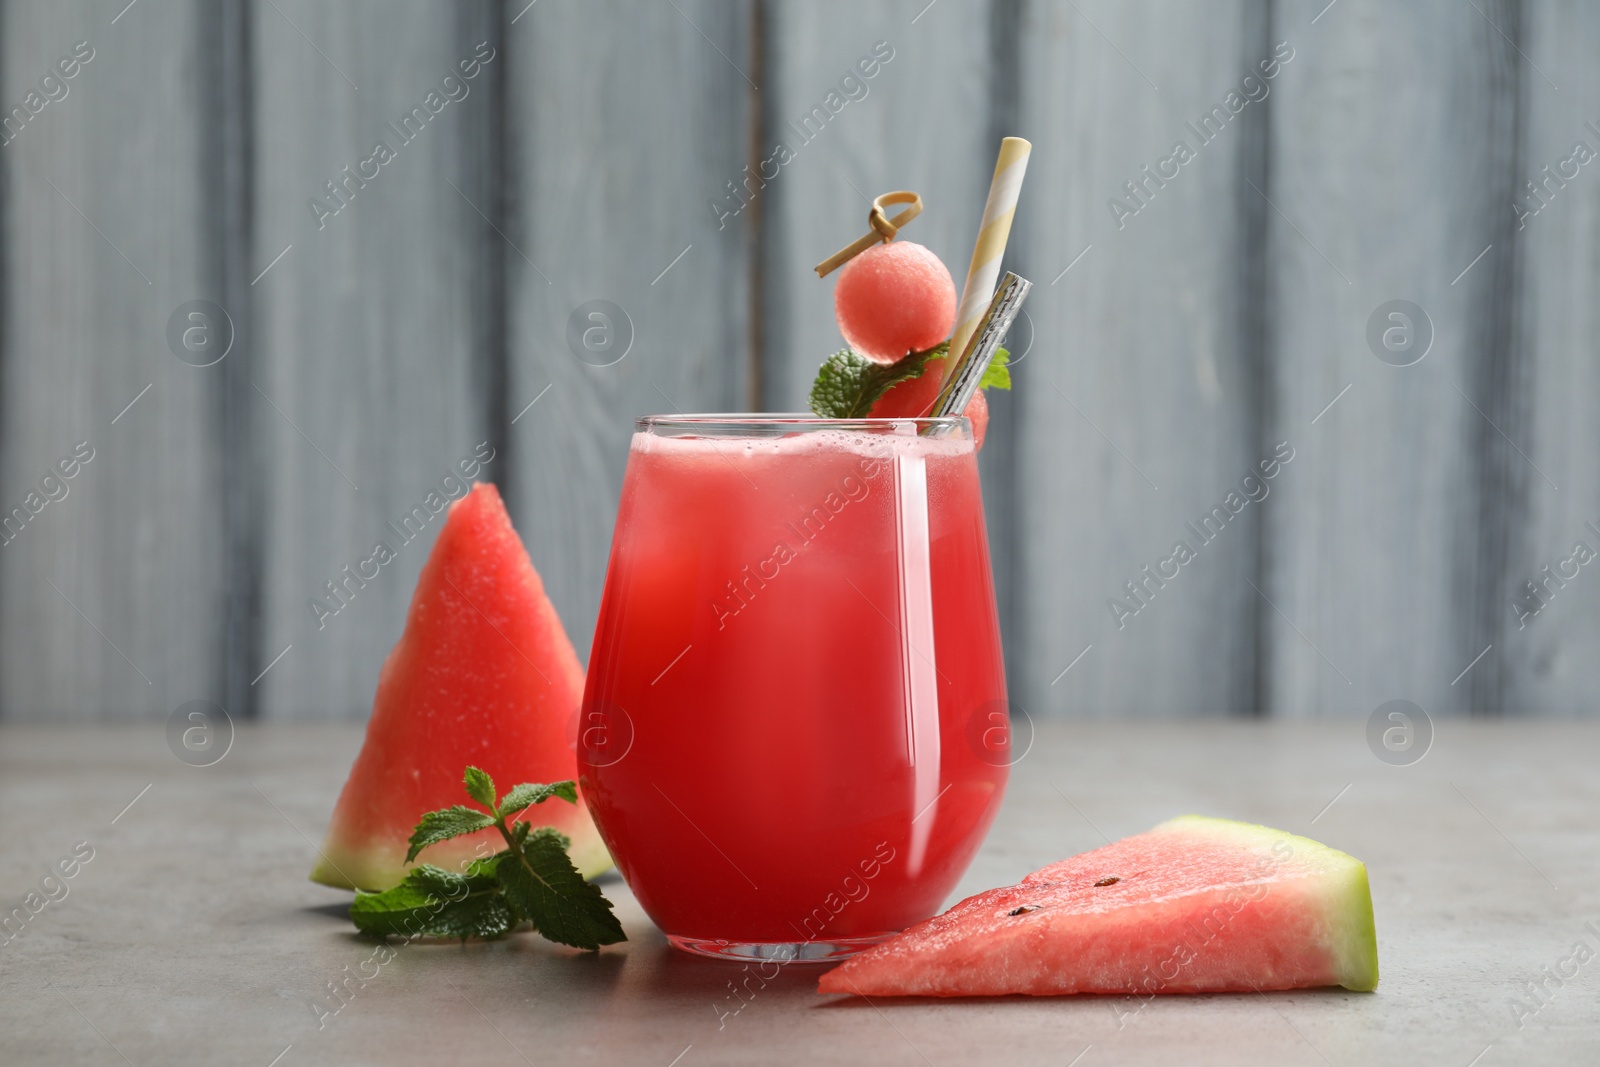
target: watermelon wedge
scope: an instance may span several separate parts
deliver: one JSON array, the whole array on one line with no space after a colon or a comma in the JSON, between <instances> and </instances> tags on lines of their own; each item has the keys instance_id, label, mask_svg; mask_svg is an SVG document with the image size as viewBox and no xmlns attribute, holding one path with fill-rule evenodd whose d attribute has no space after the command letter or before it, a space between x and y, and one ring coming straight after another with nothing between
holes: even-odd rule
<instances>
[{"instance_id":1,"label":"watermelon wedge","mask_svg":"<svg viewBox=\"0 0 1600 1067\"><path fill-rule=\"evenodd\" d=\"M1261 826L1198 816L1183 816L1147 832L1049 866L1012 885L973 896L822 975L818 992L881 996L916 996L1199 993L1336 986L1365 991L1377 987L1378 969L1373 913L1365 866L1348 855L1314 841Z\"/></svg>"},{"instance_id":2,"label":"watermelon wedge","mask_svg":"<svg viewBox=\"0 0 1600 1067\"><path fill-rule=\"evenodd\" d=\"M573 648L493 484L477 484L451 507L414 592L403 634L382 667L364 742L338 801L311 880L331 886L379 891L393 887L405 877L407 841L422 813L461 803L462 772L470 763L488 772L503 792L522 782L546 783L577 778L576 754L568 741L568 726L582 698L585 678ZM555 826L571 838L570 858L587 878L611 866L610 859L581 799L577 806L552 801L537 808L537 823ZM493 829L430 846L416 860L453 870L503 846Z\"/></svg>"}]
</instances>

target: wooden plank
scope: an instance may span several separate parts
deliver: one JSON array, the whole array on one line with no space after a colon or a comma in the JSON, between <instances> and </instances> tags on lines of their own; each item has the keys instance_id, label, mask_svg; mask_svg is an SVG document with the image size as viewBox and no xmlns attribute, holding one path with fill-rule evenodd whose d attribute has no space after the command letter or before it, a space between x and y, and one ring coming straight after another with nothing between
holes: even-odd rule
<instances>
[{"instance_id":1,"label":"wooden plank","mask_svg":"<svg viewBox=\"0 0 1600 1067\"><path fill-rule=\"evenodd\" d=\"M1254 710L1259 705L1254 676L1256 611L1251 591L1261 515L1277 505L1276 480L1205 544L1186 527L1223 503L1269 452L1257 425L1260 359L1249 236L1260 212L1246 181L1258 178L1265 107L1254 101L1224 115L1204 139L1189 128L1242 89L1244 75L1272 53L1258 13L1236 2L1195 5L1082 3L1025 8L1021 34L1021 132L1035 144L1014 238L1023 272L1037 283L1028 307L1037 339L1017 373L1016 503L1021 534L1011 687L1032 715L1184 715ZM1150 178L1182 141L1194 158L1166 165L1167 179ZM1190 562L1163 563L1181 540L1195 553ZM1276 103L1277 79L1251 91ZM1126 592L1135 579L1142 583L1143 601Z\"/></svg>"},{"instance_id":2,"label":"wooden plank","mask_svg":"<svg viewBox=\"0 0 1600 1067\"><path fill-rule=\"evenodd\" d=\"M1508 177L1513 171L1514 54L1492 20L1506 21L1506 5L1438 3L1396 7L1346 2L1311 22L1318 5L1297 6L1274 30L1297 47L1272 111L1272 151L1265 194L1273 201L1268 252L1275 387L1270 437L1291 440L1298 453L1268 514L1271 550L1263 597L1271 602L1267 698L1276 713L1366 716L1389 699L1411 700L1432 713L1466 710L1477 690L1453 682L1495 635L1481 609L1503 523L1520 521L1492 487L1491 421L1515 436L1487 386L1508 357L1494 302L1507 277L1489 257L1457 284L1458 275L1489 245L1508 253ZM1420 362L1400 367L1378 359L1367 337L1375 312L1394 299L1413 302L1431 319L1432 345ZM1422 324L1411 349L1390 362L1421 356ZM1478 663L1475 687L1493 675L1494 663Z\"/></svg>"},{"instance_id":3,"label":"wooden plank","mask_svg":"<svg viewBox=\"0 0 1600 1067\"><path fill-rule=\"evenodd\" d=\"M1600 12L1586 4L1525 6L1520 28L1510 18L1501 25L1519 41L1527 60L1510 54L1523 99L1524 146L1511 179L1519 214L1498 203L1521 263L1521 276L1510 282L1511 255L1495 261L1505 272L1478 278L1477 293L1486 300L1505 291L1519 298L1507 380L1478 379L1480 402L1524 453L1496 434L1489 441L1507 476L1493 507L1510 519L1512 542L1502 561L1486 612L1497 625L1485 638L1496 646L1469 678L1484 666L1499 667L1503 688L1482 693L1474 686L1474 706L1500 708L1511 714L1594 715L1600 663L1592 653L1600 642L1600 570L1583 562L1576 543L1600 553L1600 487L1594 478L1596 429L1600 423L1600 367L1594 358L1600 197L1600 161L1581 163L1573 157L1578 142L1600 154L1600 118L1594 110L1600 84L1591 59L1600 43ZM1528 595L1529 582L1539 587L1538 601ZM1539 184L1537 197L1529 197L1528 181Z\"/></svg>"},{"instance_id":4,"label":"wooden plank","mask_svg":"<svg viewBox=\"0 0 1600 1067\"><path fill-rule=\"evenodd\" d=\"M481 168L498 101L493 80L506 60L504 39L491 40L490 8L367 2L328 6L301 0L278 0L255 10L253 56L256 77L254 265L258 331L251 357L254 431L264 497L262 513L262 630L255 651L263 716L365 716L381 662L400 632L417 574L442 523L432 512L453 487L444 480L485 441L497 454L478 476L500 481L506 470L484 397L494 378L483 354L498 251L483 215L494 176ZM392 562L367 563L380 541L395 552Z\"/></svg>"},{"instance_id":5,"label":"wooden plank","mask_svg":"<svg viewBox=\"0 0 1600 1067\"><path fill-rule=\"evenodd\" d=\"M582 659L591 640L634 417L657 412L739 410L751 407L754 357L750 315L754 215L724 219L710 209L751 160L752 97L761 77L752 46L754 8L707 1L648 6L547 1L522 12L511 27L509 109L513 218L507 224L509 280L511 504L514 518ZM576 335L608 324L586 318L591 300L621 307L627 322L610 313L611 338L590 334L595 351L569 344L569 322L577 322Z\"/></svg>"},{"instance_id":6,"label":"wooden plank","mask_svg":"<svg viewBox=\"0 0 1600 1067\"><path fill-rule=\"evenodd\" d=\"M261 669L255 649L260 635L263 479L257 476L254 414L260 405L252 382L249 352L255 328L251 281L256 277L253 237L254 92L248 0L226 0L200 8L202 102L202 215L210 254L204 275L215 288L216 300L226 309L234 332L234 350L216 367L220 374L216 460L222 468L221 508L225 558L222 691L218 699L235 717L255 717L258 691L252 684Z\"/></svg>"},{"instance_id":7,"label":"wooden plank","mask_svg":"<svg viewBox=\"0 0 1600 1067\"><path fill-rule=\"evenodd\" d=\"M8 717L164 716L185 700L221 698L225 672L226 564L222 493L220 378L216 369L185 365L167 347L168 317L186 300L220 297L204 219L204 99L203 4L149 4L121 13L103 6L5 4L0 10L0 86L10 122L0 152L6 183L5 310L0 398L0 502L38 512L8 531L0 555L4 642L0 642L0 706ZM81 442L87 460L66 480L49 472Z\"/></svg>"}]
</instances>

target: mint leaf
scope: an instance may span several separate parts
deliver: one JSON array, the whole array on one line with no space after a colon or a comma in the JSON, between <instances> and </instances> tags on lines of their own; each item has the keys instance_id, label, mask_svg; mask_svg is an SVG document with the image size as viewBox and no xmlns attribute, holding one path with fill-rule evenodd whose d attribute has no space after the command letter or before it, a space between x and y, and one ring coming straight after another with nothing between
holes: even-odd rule
<instances>
[{"instance_id":1,"label":"mint leaf","mask_svg":"<svg viewBox=\"0 0 1600 1067\"><path fill-rule=\"evenodd\" d=\"M350 916L360 933L379 937L390 935L409 937L498 938L514 927L517 921L495 879L492 864L476 863L463 875L425 864L409 872L402 884L382 893L358 893L350 908Z\"/></svg>"},{"instance_id":2,"label":"mint leaf","mask_svg":"<svg viewBox=\"0 0 1600 1067\"><path fill-rule=\"evenodd\" d=\"M874 404L894 385L919 377L927 371L929 364L948 357L948 341L929 349L911 353L895 363L887 365L874 362L847 348L836 353L823 363L813 384L809 400L812 412L823 418L867 418ZM980 388L1010 389L1009 354L1004 348L999 348L980 380Z\"/></svg>"},{"instance_id":3,"label":"mint leaf","mask_svg":"<svg viewBox=\"0 0 1600 1067\"><path fill-rule=\"evenodd\" d=\"M465 771L464 778L466 790L470 797L477 801L492 812L496 810L495 802L496 796L494 783L487 773L474 766L468 766Z\"/></svg>"},{"instance_id":4,"label":"mint leaf","mask_svg":"<svg viewBox=\"0 0 1600 1067\"><path fill-rule=\"evenodd\" d=\"M547 784L522 783L518 785L506 794L499 807L499 813L503 818L508 818L530 806L539 804L553 797L559 797L571 803L577 803L575 783L570 780Z\"/></svg>"},{"instance_id":5,"label":"mint leaf","mask_svg":"<svg viewBox=\"0 0 1600 1067\"><path fill-rule=\"evenodd\" d=\"M496 821L485 813L460 805L456 805L449 808L424 814L410 838L406 862L411 863L420 851L432 844L494 826Z\"/></svg>"},{"instance_id":6,"label":"mint leaf","mask_svg":"<svg viewBox=\"0 0 1600 1067\"><path fill-rule=\"evenodd\" d=\"M504 853L497 867L497 876L507 899L518 916L531 920L546 939L591 951L603 945L626 940L626 936L599 887L585 881L566 853L566 837L549 827L533 830L517 853Z\"/></svg>"},{"instance_id":7,"label":"mint leaf","mask_svg":"<svg viewBox=\"0 0 1600 1067\"><path fill-rule=\"evenodd\" d=\"M842 419L867 417L872 407L890 387L902 381L920 377L929 359L945 347L941 346L927 351L911 353L892 365L876 363L849 349L839 351L822 364L813 385L809 400L811 410L820 417Z\"/></svg>"},{"instance_id":8,"label":"mint leaf","mask_svg":"<svg viewBox=\"0 0 1600 1067\"><path fill-rule=\"evenodd\" d=\"M1009 391L1012 383L1009 368L1009 351L1002 347L997 349L989 364L985 369L979 383L980 389L996 388Z\"/></svg>"}]
</instances>

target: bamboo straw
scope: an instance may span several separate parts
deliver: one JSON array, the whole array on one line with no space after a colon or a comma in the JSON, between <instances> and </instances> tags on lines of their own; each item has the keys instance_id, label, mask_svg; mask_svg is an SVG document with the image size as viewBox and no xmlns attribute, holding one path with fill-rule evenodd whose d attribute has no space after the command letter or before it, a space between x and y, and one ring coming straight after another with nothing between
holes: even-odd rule
<instances>
[{"instance_id":1,"label":"bamboo straw","mask_svg":"<svg viewBox=\"0 0 1600 1067\"><path fill-rule=\"evenodd\" d=\"M1002 260L1031 150L1031 142L1019 137L1006 137L1002 141L978 236L956 316L956 324L950 344L952 356L961 355L993 299Z\"/></svg>"}]
</instances>

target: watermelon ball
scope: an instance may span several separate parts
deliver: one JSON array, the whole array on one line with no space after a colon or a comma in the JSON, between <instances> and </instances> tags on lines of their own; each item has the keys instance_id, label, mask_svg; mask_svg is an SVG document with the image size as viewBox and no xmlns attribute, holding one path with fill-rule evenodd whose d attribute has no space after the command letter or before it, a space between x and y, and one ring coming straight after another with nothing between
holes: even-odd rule
<instances>
[{"instance_id":1,"label":"watermelon ball","mask_svg":"<svg viewBox=\"0 0 1600 1067\"><path fill-rule=\"evenodd\" d=\"M875 245L849 260L842 268L835 289L836 316L842 335L853 350L878 363L893 363L910 352L929 349L950 337L957 309L957 292L949 270L927 247L906 240Z\"/></svg>"},{"instance_id":2,"label":"watermelon ball","mask_svg":"<svg viewBox=\"0 0 1600 1067\"><path fill-rule=\"evenodd\" d=\"M949 361L945 359L934 362L921 376L899 382L889 388L874 404L869 413L871 418L915 418L928 417L938 396ZM989 420L988 405L982 390L976 392L963 413L971 423L976 448L981 450Z\"/></svg>"}]
</instances>

